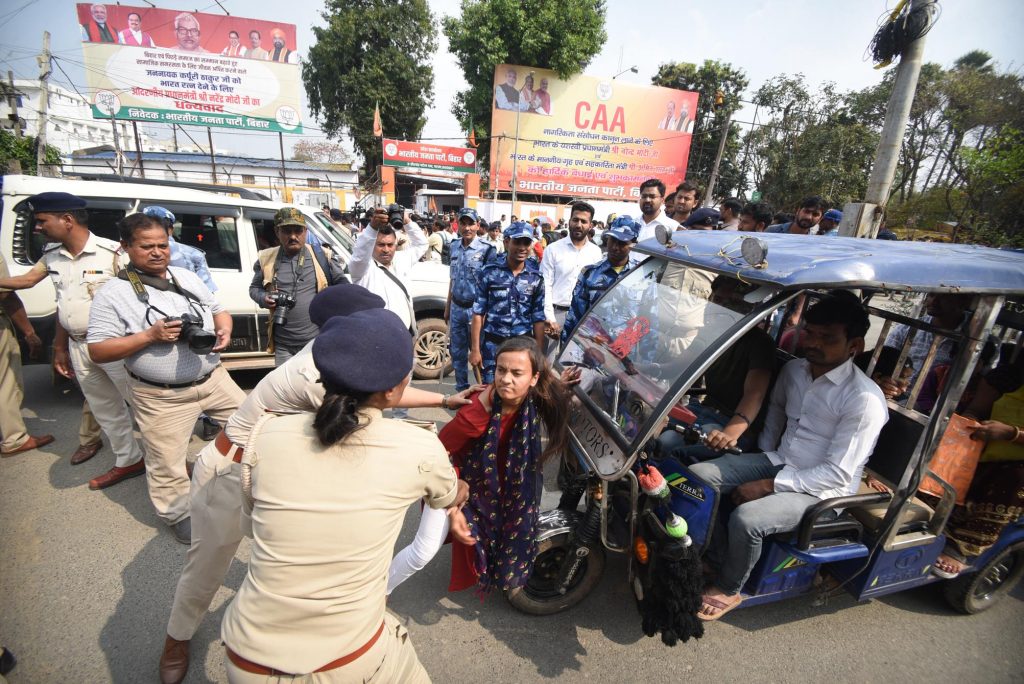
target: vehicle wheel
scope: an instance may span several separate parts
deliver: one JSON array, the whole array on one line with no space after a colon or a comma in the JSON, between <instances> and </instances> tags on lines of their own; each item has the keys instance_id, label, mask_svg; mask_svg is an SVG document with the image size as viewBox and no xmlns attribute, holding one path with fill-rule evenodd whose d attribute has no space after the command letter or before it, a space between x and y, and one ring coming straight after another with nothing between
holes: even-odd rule
<instances>
[{"instance_id":1,"label":"vehicle wheel","mask_svg":"<svg viewBox=\"0 0 1024 684\"><path fill-rule=\"evenodd\" d=\"M453 370L449 348L448 326L443 319L433 318L427 318L417 322L418 335L414 345L414 378L418 380L437 379Z\"/></svg>"},{"instance_id":2,"label":"vehicle wheel","mask_svg":"<svg viewBox=\"0 0 1024 684\"><path fill-rule=\"evenodd\" d=\"M556 614L581 602L596 586L602 576L605 563L605 549L598 543L591 545L582 566L565 594L560 594L556 587L559 570L569 543L570 533L566 532L547 539L540 543L529 581L523 586L507 592L505 596L514 608L527 614L539 616Z\"/></svg>"},{"instance_id":3,"label":"vehicle wheel","mask_svg":"<svg viewBox=\"0 0 1024 684\"><path fill-rule=\"evenodd\" d=\"M976 614L991 608L1002 595L1012 589L1024 574L1024 547L1010 547L1003 551L985 565L981 570L960 576L946 583L945 594L947 600L953 608L966 614Z\"/></svg>"}]
</instances>

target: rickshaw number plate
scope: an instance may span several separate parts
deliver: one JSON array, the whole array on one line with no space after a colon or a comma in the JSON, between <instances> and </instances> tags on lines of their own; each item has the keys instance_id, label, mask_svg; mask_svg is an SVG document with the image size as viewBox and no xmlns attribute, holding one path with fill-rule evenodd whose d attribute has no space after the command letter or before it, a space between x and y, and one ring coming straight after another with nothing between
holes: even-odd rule
<instances>
[{"instance_id":1,"label":"rickshaw number plate","mask_svg":"<svg viewBox=\"0 0 1024 684\"><path fill-rule=\"evenodd\" d=\"M615 473L623 467L626 461L625 456L620 448L614 440L600 424L586 411L577 406L571 413L569 427L573 435L592 461L592 465L602 474L608 474Z\"/></svg>"}]
</instances>

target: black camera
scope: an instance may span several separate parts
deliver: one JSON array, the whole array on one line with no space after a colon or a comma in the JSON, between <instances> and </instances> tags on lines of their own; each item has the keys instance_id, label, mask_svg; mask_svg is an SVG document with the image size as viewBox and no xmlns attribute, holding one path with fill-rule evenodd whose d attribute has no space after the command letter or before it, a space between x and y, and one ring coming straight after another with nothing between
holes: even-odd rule
<instances>
[{"instance_id":1,"label":"black camera","mask_svg":"<svg viewBox=\"0 0 1024 684\"><path fill-rule=\"evenodd\" d=\"M392 226L395 230L403 229L405 212L404 208L398 204L392 204L388 206L388 224Z\"/></svg>"},{"instance_id":2,"label":"black camera","mask_svg":"<svg viewBox=\"0 0 1024 684\"><path fill-rule=\"evenodd\" d=\"M273 324L280 327L286 323L289 310L296 305L296 299L291 295L280 291L268 294L269 298L274 302L275 306L273 314Z\"/></svg>"},{"instance_id":3,"label":"black camera","mask_svg":"<svg viewBox=\"0 0 1024 684\"><path fill-rule=\"evenodd\" d=\"M184 340L188 345L190 350L197 354L207 354L212 352L217 340L216 335L204 329L203 317L184 312L180 317L174 316L165 318L166 322L181 321L181 329L179 340Z\"/></svg>"}]
</instances>

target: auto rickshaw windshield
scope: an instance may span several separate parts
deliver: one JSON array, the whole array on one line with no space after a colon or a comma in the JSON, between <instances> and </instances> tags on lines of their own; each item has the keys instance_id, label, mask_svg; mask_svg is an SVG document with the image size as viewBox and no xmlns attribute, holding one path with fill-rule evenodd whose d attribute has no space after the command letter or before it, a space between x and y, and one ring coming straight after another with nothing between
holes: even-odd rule
<instances>
[{"instance_id":1,"label":"auto rickshaw windshield","mask_svg":"<svg viewBox=\"0 0 1024 684\"><path fill-rule=\"evenodd\" d=\"M562 367L574 365L583 367L580 389L590 401L617 429L628 443L633 441L667 392L693 362L755 307L743 298L752 288L735 278L657 258L650 258L616 283L579 323L557 360Z\"/></svg>"}]
</instances>

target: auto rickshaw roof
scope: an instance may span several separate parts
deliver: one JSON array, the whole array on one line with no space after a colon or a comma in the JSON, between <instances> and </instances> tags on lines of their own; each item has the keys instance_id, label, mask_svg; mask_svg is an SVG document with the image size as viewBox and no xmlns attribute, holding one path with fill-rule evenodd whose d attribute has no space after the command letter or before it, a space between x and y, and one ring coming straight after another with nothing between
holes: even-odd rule
<instances>
[{"instance_id":1,"label":"auto rickshaw roof","mask_svg":"<svg viewBox=\"0 0 1024 684\"><path fill-rule=\"evenodd\" d=\"M984 293L1024 293L1024 253L972 245L866 239L861 238L753 233L725 231L685 231L675 231L672 237L674 244L670 249L653 239L643 241L639 246L641 251L716 272L735 275L744 280L789 289L836 286L921 291L958 291ZM767 247L767 258L762 268L754 268L741 255L741 242L752 237L762 240Z\"/></svg>"}]
</instances>

